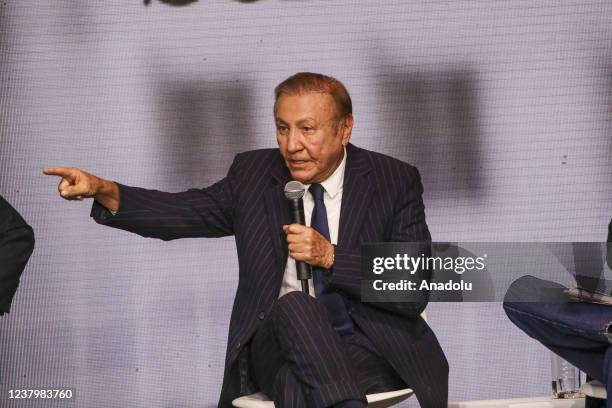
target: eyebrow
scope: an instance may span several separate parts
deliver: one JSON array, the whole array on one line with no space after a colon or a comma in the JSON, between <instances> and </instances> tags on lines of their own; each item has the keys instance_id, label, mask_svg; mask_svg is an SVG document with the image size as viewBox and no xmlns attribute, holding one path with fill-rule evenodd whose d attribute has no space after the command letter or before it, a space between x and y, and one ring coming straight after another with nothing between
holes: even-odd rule
<instances>
[{"instance_id":1,"label":"eyebrow","mask_svg":"<svg viewBox=\"0 0 612 408\"><path fill-rule=\"evenodd\" d=\"M313 118L308 117L306 118L301 119L296 123L299 125L303 125L307 123L308 122L313 122L314 124L318 124L316 120Z\"/></svg>"},{"instance_id":2,"label":"eyebrow","mask_svg":"<svg viewBox=\"0 0 612 408\"><path fill-rule=\"evenodd\" d=\"M297 121L297 126L302 125L307 122L313 122L316 124L318 123L315 119L310 117L305 117L307 118L303 118ZM276 119L275 117L275 123L280 123L287 124L287 122L282 119L277 117Z\"/></svg>"}]
</instances>

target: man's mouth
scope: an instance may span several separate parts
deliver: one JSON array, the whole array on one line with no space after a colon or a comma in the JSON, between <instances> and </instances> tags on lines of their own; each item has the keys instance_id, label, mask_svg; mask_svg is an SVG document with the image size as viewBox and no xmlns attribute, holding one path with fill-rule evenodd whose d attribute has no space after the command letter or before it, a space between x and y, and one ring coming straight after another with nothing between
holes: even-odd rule
<instances>
[{"instance_id":1,"label":"man's mouth","mask_svg":"<svg viewBox=\"0 0 612 408\"><path fill-rule=\"evenodd\" d=\"M290 160L292 159L288 160L288 161L291 166L300 166L305 164L308 162L305 160Z\"/></svg>"}]
</instances>

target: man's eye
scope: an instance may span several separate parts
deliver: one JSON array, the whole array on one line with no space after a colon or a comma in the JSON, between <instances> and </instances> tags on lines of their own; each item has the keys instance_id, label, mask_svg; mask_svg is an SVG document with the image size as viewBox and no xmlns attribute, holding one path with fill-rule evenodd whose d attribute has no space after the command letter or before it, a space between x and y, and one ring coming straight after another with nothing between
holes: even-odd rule
<instances>
[{"instance_id":1,"label":"man's eye","mask_svg":"<svg viewBox=\"0 0 612 408\"><path fill-rule=\"evenodd\" d=\"M277 126L277 130L281 133L287 133L288 129L286 126Z\"/></svg>"},{"instance_id":2,"label":"man's eye","mask_svg":"<svg viewBox=\"0 0 612 408\"><path fill-rule=\"evenodd\" d=\"M305 126L303 128L304 133L305 132L310 132L314 131L314 128L313 127Z\"/></svg>"}]
</instances>

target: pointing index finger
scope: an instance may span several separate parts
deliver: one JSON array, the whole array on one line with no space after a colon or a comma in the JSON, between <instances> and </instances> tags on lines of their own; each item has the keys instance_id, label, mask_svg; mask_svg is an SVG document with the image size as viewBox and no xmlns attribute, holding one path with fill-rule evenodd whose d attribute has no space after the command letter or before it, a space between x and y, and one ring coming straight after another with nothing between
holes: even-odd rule
<instances>
[{"instance_id":1,"label":"pointing index finger","mask_svg":"<svg viewBox=\"0 0 612 408\"><path fill-rule=\"evenodd\" d=\"M43 173L47 175L52 175L64 177L72 177L74 173L73 174L73 169L65 167L49 167L43 169Z\"/></svg>"}]
</instances>

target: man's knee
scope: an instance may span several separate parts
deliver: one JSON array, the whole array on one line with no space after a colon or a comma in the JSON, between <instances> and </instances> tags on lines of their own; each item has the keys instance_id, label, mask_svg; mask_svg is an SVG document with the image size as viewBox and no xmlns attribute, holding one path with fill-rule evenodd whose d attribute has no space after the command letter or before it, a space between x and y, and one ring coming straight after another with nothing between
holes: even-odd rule
<instances>
[{"instance_id":1,"label":"man's knee","mask_svg":"<svg viewBox=\"0 0 612 408\"><path fill-rule=\"evenodd\" d=\"M326 312L324 307L313 297L301 291L292 291L279 298L274 308L274 313L278 316L283 316L292 319L311 319L316 316L324 316Z\"/></svg>"},{"instance_id":2,"label":"man's knee","mask_svg":"<svg viewBox=\"0 0 612 408\"><path fill-rule=\"evenodd\" d=\"M531 305L518 302L503 302L503 308L508 318L518 327L531 337L538 338L538 330L533 330L539 327L534 327L533 321L535 318L530 307Z\"/></svg>"}]
</instances>

